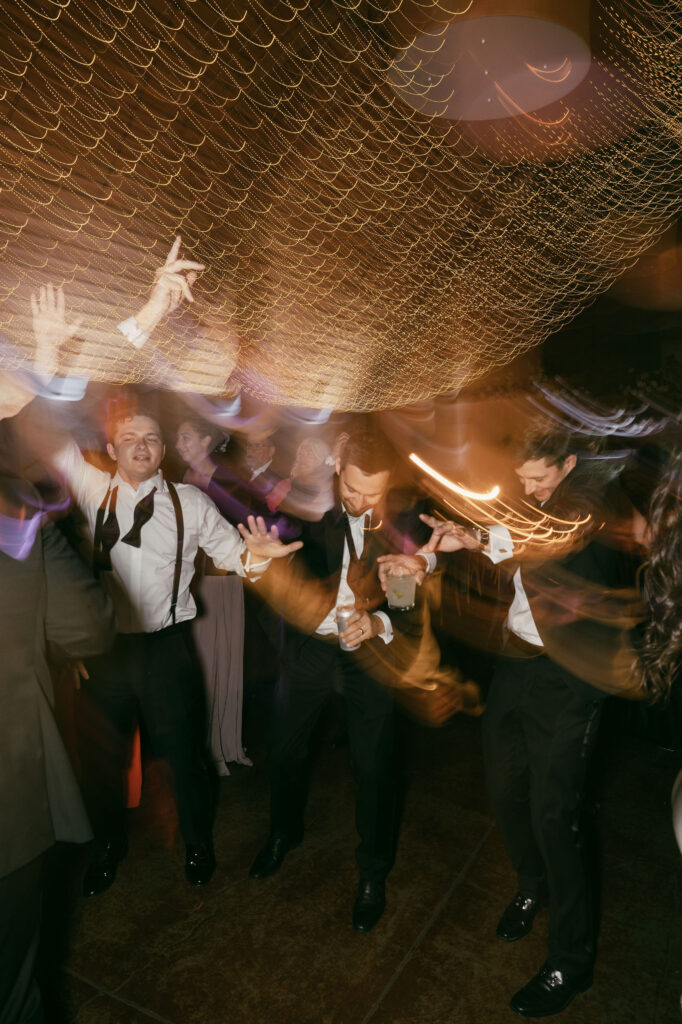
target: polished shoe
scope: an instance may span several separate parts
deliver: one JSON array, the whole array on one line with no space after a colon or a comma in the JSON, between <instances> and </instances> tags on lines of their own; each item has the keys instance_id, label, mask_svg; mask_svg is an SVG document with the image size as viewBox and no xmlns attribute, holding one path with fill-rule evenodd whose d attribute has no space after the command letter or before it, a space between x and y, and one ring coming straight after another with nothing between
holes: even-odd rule
<instances>
[{"instance_id":1,"label":"polished shoe","mask_svg":"<svg viewBox=\"0 0 682 1024\"><path fill-rule=\"evenodd\" d=\"M127 837L123 837L106 841L94 841L90 865L86 871L83 881L82 893L85 898L91 898L104 892L112 886L116 877L118 865L128 852Z\"/></svg>"},{"instance_id":2,"label":"polished shoe","mask_svg":"<svg viewBox=\"0 0 682 1024\"><path fill-rule=\"evenodd\" d=\"M272 875L278 871L287 853L299 845L301 840L290 841L287 836L280 834L275 834L270 836L266 844L259 852L254 860L249 873L250 878L256 880L262 880Z\"/></svg>"},{"instance_id":3,"label":"polished shoe","mask_svg":"<svg viewBox=\"0 0 682 1024\"><path fill-rule=\"evenodd\" d=\"M524 896L519 893L505 910L497 925L496 933L498 937L507 942L512 942L521 939L531 930L534 918L538 911L545 905L543 901L531 896Z\"/></svg>"},{"instance_id":4,"label":"polished shoe","mask_svg":"<svg viewBox=\"0 0 682 1024\"><path fill-rule=\"evenodd\" d=\"M358 894L353 908L352 923L355 930L362 932L368 932L377 924L383 913L386 905L384 883L367 880L361 880L358 887Z\"/></svg>"},{"instance_id":5,"label":"polished shoe","mask_svg":"<svg viewBox=\"0 0 682 1024\"><path fill-rule=\"evenodd\" d=\"M545 964L534 978L514 995L510 1003L510 1008L522 1017L537 1018L558 1014L567 1008L576 995L589 989L593 981L593 973L590 969L581 974L570 977L560 971Z\"/></svg>"},{"instance_id":6,"label":"polished shoe","mask_svg":"<svg viewBox=\"0 0 682 1024\"><path fill-rule=\"evenodd\" d=\"M191 885L199 887L207 885L213 875L216 866L216 862L212 844L210 840L196 845L186 845L186 852L185 875L187 880Z\"/></svg>"}]
</instances>

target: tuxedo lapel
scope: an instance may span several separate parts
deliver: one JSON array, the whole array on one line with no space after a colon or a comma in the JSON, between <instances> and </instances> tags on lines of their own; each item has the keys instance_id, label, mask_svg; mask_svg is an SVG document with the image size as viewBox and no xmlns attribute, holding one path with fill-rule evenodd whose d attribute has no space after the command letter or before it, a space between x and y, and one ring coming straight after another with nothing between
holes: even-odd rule
<instances>
[{"instance_id":1,"label":"tuxedo lapel","mask_svg":"<svg viewBox=\"0 0 682 1024\"><path fill-rule=\"evenodd\" d=\"M342 564L345 538L343 519L344 514L340 508L334 508L328 512L325 518L324 540L327 563L327 569L330 576L338 572Z\"/></svg>"}]
</instances>

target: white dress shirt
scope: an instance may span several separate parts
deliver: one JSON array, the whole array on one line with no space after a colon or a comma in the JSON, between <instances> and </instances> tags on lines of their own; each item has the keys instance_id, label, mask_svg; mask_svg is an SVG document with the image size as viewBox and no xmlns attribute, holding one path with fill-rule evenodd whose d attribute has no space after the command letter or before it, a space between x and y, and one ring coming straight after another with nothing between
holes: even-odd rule
<instances>
[{"instance_id":1,"label":"white dress shirt","mask_svg":"<svg viewBox=\"0 0 682 1024\"><path fill-rule=\"evenodd\" d=\"M72 442L56 455L55 464L67 481L87 520L92 540L98 510L110 487L118 487L116 513L121 535L110 551L112 570L102 572L100 580L114 602L119 631L124 633L155 632L171 624L171 604L177 545L177 524L170 493L161 471L139 485L136 490L116 473L113 477L86 462L76 444ZM249 568L242 563L245 544L237 530L223 519L218 509L208 496L192 485L177 483L176 488L183 514L184 536L180 580L176 610L176 623L195 617L196 607L189 588L194 572L194 561L198 547L204 549L218 567L244 575ZM142 527L140 548L136 548L120 540L132 528L135 506L155 486L153 517ZM264 569L267 562L251 568L256 571Z\"/></svg>"},{"instance_id":2,"label":"white dress shirt","mask_svg":"<svg viewBox=\"0 0 682 1024\"><path fill-rule=\"evenodd\" d=\"M515 593L507 615L506 626L509 631L530 644L542 647L543 643L532 615L530 604L523 585L520 566L516 568L513 577ZM508 529L501 525L492 525L489 532L490 537L488 546L483 552L496 564L512 557L514 548L513 542Z\"/></svg>"},{"instance_id":3,"label":"white dress shirt","mask_svg":"<svg viewBox=\"0 0 682 1024\"><path fill-rule=\"evenodd\" d=\"M335 605L316 630L316 634L324 636L331 635L338 635L339 631L336 621L336 608L340 606L355 607L355 597L347 581L348 568L350 563L350 554L347 540L344 538L344 544L340 582ZM365 520L368 515L371 524L372 509L358 517L348 516L352 538L358 558L362 556L365 537ZM386 645L393 640L393 630L390 618L386 613L379 611L370 613L378 616L384 624L384 632L379 634Z\"/></svg>"},{"instance_id":4,"label":"white dress shirt","mask_svg":"<svg viewBox=\"0 0 682 1024\"><path fill-rule=\"evenodd\" d=\"M528 598L524 589L519 566L515 572L513 578L515 593L507 615L506 629L530 644L542 647L543 643L532 615ZM495 564L511 558L515 549L508 529L502 525L494 524L489 527L489 542L483 553ZM432 572L435 566L435 557L418 551L428 562L426 573Z\"/></svg>"}]
</instances>

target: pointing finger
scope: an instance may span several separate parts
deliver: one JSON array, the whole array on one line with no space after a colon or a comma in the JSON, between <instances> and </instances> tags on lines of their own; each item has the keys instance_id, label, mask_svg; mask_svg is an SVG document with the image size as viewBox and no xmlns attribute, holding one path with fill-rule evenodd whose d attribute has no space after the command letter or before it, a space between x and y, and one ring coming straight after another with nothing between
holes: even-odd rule
<instances>
[{"instance_id":1,"label":"pointing finger","mask_svg":"<svg viewBox=\"0 0 682 1024\"><path fill-rule=\"evenodd\" d=\"M165 260L165 266L169 265L177 260L181 242L181 236L177 235Z\"/></svg>"}]
</instances>

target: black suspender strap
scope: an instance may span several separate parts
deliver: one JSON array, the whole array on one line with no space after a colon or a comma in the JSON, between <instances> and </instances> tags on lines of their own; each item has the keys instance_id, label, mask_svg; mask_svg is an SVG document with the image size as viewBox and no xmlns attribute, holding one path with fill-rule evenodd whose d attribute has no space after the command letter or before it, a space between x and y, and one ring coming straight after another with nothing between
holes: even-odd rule
<instances>
[{"instance_id":1,"label":"black suspender strap","mask_svg":"<svg viewBox=\"0 0 682 1024\"><path fill-rule=\"evenodd\" d=\"M171 607L171 614L173 625L176 621L176 606L178 597L182 565L182 558L184 539L184 520L181 505L177 491L174 485L170 481L166 481L172 501L176 519L177 533L177 542L173 584Z\"/></svg>"},{"instance_id":2,"label":"black suspender strap","mask_svg":"<svg viewBox=\"0 0 682 1024\"><path fill-rule=\"evenodd\" d=\"M93 539L93 568L95 576L98 577L100 572L111 570L111 549L119 538L119 528L116 515L117 495L118 487L112 488L110 483L106 493L97 511ZM105 513L108 513L105 521Z\"/></svg>"},{"instance_id":3,"label":"black suspender strap","mask_svg":"<svg viewBox=\"0 0 682 1024\"><path fill-rule=\"evenodd\" d=\"M97 511L94 532L93 541L95 552L101 546L101 532L104 518L104 514L110 498L111 492L111 483Z\"/></svg>"}]
</instances>

